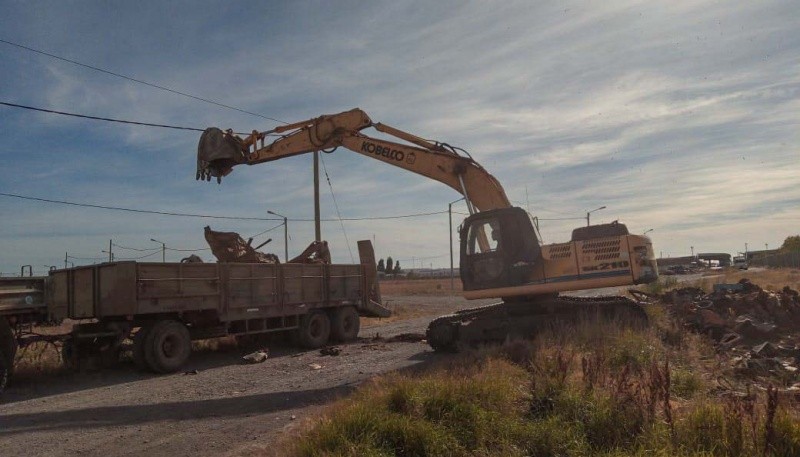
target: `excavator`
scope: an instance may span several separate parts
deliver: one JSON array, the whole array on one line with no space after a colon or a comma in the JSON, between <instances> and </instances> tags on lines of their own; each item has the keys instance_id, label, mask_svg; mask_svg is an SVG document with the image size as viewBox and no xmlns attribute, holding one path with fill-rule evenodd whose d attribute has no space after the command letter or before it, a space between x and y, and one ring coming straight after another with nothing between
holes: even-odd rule
<instances>
[{"instance_id":1,"label":"excavator","mask_svg":"<svg viewBox=\"0 0 800 457\"><path fill-rule=\"evenodd\" d=\"M218 183L238 165L255 165L315 151L331 152L340 147L443 183L463 195L469 212L460 229L460 273L465 299L501 298L501 303L463 310L433 320L426 331L427 341L436 351L452 351L468 346L535 334L538 330L558 322L575 322L580 316L598 316L646 325L647 316L636 302L621 296L585 298L558 295L561 292L648 283L657 280L658 271L650 239L646 236L630 234L624 224L616 223L594 225L575 229L569 242L542 245L536 222L526 210L512 205L499 181L464 150L445 143L429 140L380 123L374 123L364 111L356 109L281 126L265 132L254 131L243 139L229 130L210 127L202 133L198 146L196 179L209 181L215 177ZM366 128L373 128L394 140L375 138L363 133Z\"/></svg>"}]
</instances>

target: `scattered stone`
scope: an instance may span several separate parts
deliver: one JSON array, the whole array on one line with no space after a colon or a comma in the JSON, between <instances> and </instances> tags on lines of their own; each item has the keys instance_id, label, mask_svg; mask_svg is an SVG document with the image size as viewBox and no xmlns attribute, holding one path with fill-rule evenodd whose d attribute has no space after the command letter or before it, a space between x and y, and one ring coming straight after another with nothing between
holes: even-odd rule
<instances>
[{"instance_id":1,"label":"scattered stone","mask_svg":"<svg viewBox=\"0 0 800 457\"><path fill-rule=\"evenodd\" d=\"M774 357L778 355L778 351L776 347L767 341L757 345L752 348L752 354L759 357Z\"/></svg>"},{"instance_id":2,"label":"scattered stone","mask_svg":"<svg viewBox=\"0 0 800 457\"><path fill-rule=\"evenodd\" d=\"M386 342L420 342L425 339L425 335L421 333L403 333L387 339Z\"/></svg>"},{"instance_id":3,"label":"scattered stone","mask_svg":"<svg viewBox=\"0 0 800 457\"><path fill-rule=\"evenodd\" d=\"M713 289L714 293L727 292L738 292L744 290L744 285L739 283L734 284L714 284Z\"/></svg>"},{"instance_id":4,"label":"scattered stone","mask_svg":"<svg viewBox=\"0 0 800 457\"><path fill-rule=\"evenodd\" d=\"M318 370L322 368L322 365L316 363L312 363L308 365L311 369L316 370Z\"/></svg>"},{"instance_id":5,"label":"scattered stone","mask_svg":"<svg viewBox=\"0 0 800 457\"><path fill-rule=\"evenodd\" d=\"M193 370L192 370L184 372L184 375L197 375L199 372L199 370L195 369Z\"/></svg>"},{"instance_id":6,"label":"scattered stone","mask_svg":"<svg viewBox=\"0 0 800 457\"><path fill-rule=\"evenodd\" d=\"M325 356L337 356L341 353L341 349L340 348L335 346L330 346L332 347L327 347L320 349L320 355Z\"/></svg>"},{"instance_id":7,"label":"scattered stone","mask_svg":"<svg viewBox=\"0 0 800 457\"><path fill-rule=\"evenodd\" d=\"M245 363L252 364L261 363L267 360L269 354L267 349L263 349L246 355L241 358Z\"/></svg>"}]
</instances>

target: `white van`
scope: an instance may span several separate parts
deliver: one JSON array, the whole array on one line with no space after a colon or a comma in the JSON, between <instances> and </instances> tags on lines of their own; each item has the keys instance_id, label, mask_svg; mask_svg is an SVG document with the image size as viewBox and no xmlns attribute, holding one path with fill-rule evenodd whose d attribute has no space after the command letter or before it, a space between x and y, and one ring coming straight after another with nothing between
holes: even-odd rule
<instances>
[{"instance_id":1,"label":"white van","mask_svg":"<svg viewBox=\"0 0 800 457\"><path fill-rule=\"evenodd\" d=\"M733 258L733 266L741 270L747 270L749 266L746 257L742 256L738 256Z\"/></svg>"}]
</instances>

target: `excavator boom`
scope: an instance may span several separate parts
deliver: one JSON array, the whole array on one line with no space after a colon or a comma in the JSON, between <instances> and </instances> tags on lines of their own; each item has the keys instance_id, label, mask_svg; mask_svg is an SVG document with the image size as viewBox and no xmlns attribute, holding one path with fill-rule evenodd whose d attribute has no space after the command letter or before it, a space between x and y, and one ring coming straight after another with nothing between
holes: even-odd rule
<instances>
[{"instance_id":1,"label":"excavator boom","mask_svg":"<svg viewBox=\"0 0 800 457\"><path fill-rule=\"evenodd\" d=\"M466 197L472 209L481 211L512 207L504 190L497 180L473 159L459 154L453 149L424 139L384 124L373 124L370 118L358 108L337 114L321 116L317 118L282 126L267 132L255 132L243 139L216 128L209 128L203 133L198 148L198 162L197 179L221 178L228 175L237 164L253 165L316 151L326 151L341 147L444 183ZM413 144L409 145L371 137L360 132L369 127ZM272 143L265 141L272 135L279 135Z\"/></svg>"}]
</instances>

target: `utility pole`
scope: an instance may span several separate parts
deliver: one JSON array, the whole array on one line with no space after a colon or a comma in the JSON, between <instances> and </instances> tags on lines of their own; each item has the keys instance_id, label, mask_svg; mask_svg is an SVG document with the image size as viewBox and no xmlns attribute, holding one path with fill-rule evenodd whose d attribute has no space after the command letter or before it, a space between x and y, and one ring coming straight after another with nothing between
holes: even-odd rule
<instances>
[{"instance_id":1,"label":"utility pole","mask_svg":"<svg viewBox=\"0 0 800 457\"><path fill-rule=\"evenodd\" d=\"M449 228L449 235L450 257L450 274L451 290L454 290L454 265L453 242L453 237L452 214L452 205L464 199L466 197L462 197L448 204Z\"/></svg>"},{"instance_id":2,"label":"utility pole","mask_svg":"<svg viewBox=\"0 0 800 457\"><path fill-rule=\"evenodd\" d=\"M65 269L68 268L68 252L65 252L64 267Z\"/></svg>"},{"instance_id":3,"label":"utility pole","mask_svg":"<svg viewBox=\"0 0 800 457\"><path fill-rule=\"evenodd\" d=\"M313 154L314 194L314 203L315 225L315 241L321 241L320 207L319 194L319 152L315 151Z\"/></svg>"},{"instance_id":4,"label":"utility pole","mask_svg":"<svg viewBox=\"0 0 800 457\"><path fill-rule=\"evenodd\" d=\"M165 255L166 247L164 242L156 240L151 238L150 240L153 242L158 243L160 243L162 246L162 263L165 263Z\"/></svg>"},{"instance_id":5,"label":"utility pole","mask_svg":"<svg viewBox=\"0 0 800 457\"><path fill-rule=\"evenodd\" d=\"M600 206L602 207L597 208L586 213L587 227L590 225L590 214L593 212L598 211L604 209L606 209L606 206Z\"/></svg>"},{"instance_id":6,"label":"utility pole","mask_svg":"<svg viewBox=\"0 0 800 457\"><path fill-rule=\"evenodd\" d=\"M283 218L284 232L285 257L285 261L287 264L289 259L288 256L288 219L287 217L269 210L268 209L267 213Z\"/></svg>"},{"instance_id":7,"label":"utility pole","mask_svg":"<svg viewBox=\"0 0 800 457\"><path fill-rule=\"evenodd\" d=\"M113 254L112 250L113 240L110 239L109 242L109 247L108 251L109 257L109 262L112 262L113 260Z\"/></svg>"},{"instance_id":8,"label":"utility pole","mask_svg":"<svg viewBox=\"0 0 800 457\"><path fill-rule=\"evenodd\" d=\"M691 255L693 259L694 257L694 246L690 246L691 251Z\"/></svg>"}]
</instances>

